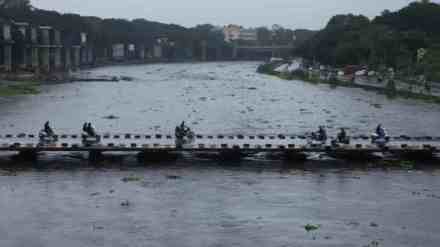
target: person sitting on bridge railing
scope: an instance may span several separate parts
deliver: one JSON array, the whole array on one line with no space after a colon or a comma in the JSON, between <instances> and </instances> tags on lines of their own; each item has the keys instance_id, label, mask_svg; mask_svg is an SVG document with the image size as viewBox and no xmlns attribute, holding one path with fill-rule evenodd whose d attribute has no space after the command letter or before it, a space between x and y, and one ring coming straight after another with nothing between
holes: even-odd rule
<instances>
[{"instance_id":1,"label":"person sitting on bridge railing","mask_svg":"<svg viewBox=\"0 0 440 247\"><path fill-rule=\"evenodd\" d=\"M326 130L325 130L324 126L320 126L318 132L313 132L312 134L312 138L313 140L325 142L328 139Z\"/></svg>"},{"instance_id":2,"label":"person sitting on bridge railing","mask_svg":"<svg viewBox=\"0 0 440 247\"><path fill-rule=\"evenodd\" d=\"M178 147L182 147L183 144L188 144L192 142L194 138L194 134L190 128L185 125L185 122L182 122L180 125L175 128L176 146Z\"/></svg>"},{"instance_id":3,"label":"person sitting on bridge railing","mask_svg":"<svg viewBox=\"0 0 440 247\"><path fill-rule=\"evenodd\" d=\"M82 129L84 133L88 133L87 128L88 128L88 124L86 121L83 125L83 128Z\"/></svg>"},{"instance_id":4,"label":"person sitting on bridge railing","mask_svg":"<svg viewBox=\"0 0 440 247\"><path fill-rule=\"evenodd\" d=\"M339 143L348 144L349 144L350 141L348 136L344 128L341 128L340 131L337 136L337 140Z\"/></svg>"},{"instance_id":5,"label":"person sitting on bridge railing","mask_svg":"<svg viewBox=\"0 0 440 247\"><path fill-rule=\"evenodd\" d=\"M96 137L97 135L97 134L95 129L89 121L89 123L85 122L87 123L84 123L82 130L86 133L88 137Z\"/></svg>"},{"instance_id":6,"label":"person sitting on bridge railing","mask_svg":"<svg viewBox=\"0 0 440 247\"><path fill-rule=\"evenodd\" d=\"M54 131L53 130L50 126L50 124L48 120L44 125L43 131L45 132L47 136L51 136L54 135Z\"/></svg>"},{"instance_id":7,"label":"person sitting on bridge railing","mask_svg":"<svg viewBox=\"0 0 440 247\"><path fill-rule=\"evenodd\" d=\"M176 139L182 139L184 136L184 134L180 126L176 126L175 131L175 135Z\"/></svg>"},{"instance_id":8,"label":"person sitting on bridge railing","mask_svg":"<svg viewBox=\"0 0 440 247\"><path fill-rule=\"evenodd\" d=\"M384 128L383 128L381 124L379 124L376 129L376 132L377 138L381 139L386 137L386 132Z\"/></svg>"},{"instance_id":9,"label":"person sitting on bridge railing","mask_svg":"<svg viewBox=\"0 0 440 247\"><path fill-rule=\"evenodd\" d=\"M95 137L97 135L94 127L91 123L88 123L87 129L90 136Z\"/></svg>"},{"instance_id":10,"label":"person sitting on bridge railing","mask_svg":"<svg viewBox=\"0 0 440 247\"><path fill-rule=\"evenodd\" d=\"M322 141L326 141L327 139L327 133L324 127L325 126L321 126L319 127L318 136L318 140Z\"/></svg>"}]
</instances>

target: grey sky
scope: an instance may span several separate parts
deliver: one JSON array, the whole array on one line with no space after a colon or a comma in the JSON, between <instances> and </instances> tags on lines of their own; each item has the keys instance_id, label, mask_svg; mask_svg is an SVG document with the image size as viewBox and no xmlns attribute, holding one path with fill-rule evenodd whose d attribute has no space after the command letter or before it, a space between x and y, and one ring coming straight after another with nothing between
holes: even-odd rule
<instances>
[{"instance_id":1,"label":"grey sky","mask_svg":"<svg viewBox=\"0 0 440 247\"><path fill-rule=\"evenodd\" d=\"M186 26L193 26L197 24L210 23L215 25L238 24L245 26L270 26L275 23L290 28L322 29L332 15L349 13L366 15L370 18L380 14L384 9L397 10L411 2L410 0L323 0L319 1L307 0L223 0L219 1L205 0L90 0L31 0L32 4L38 8L77 13L84 15L133 19L138 18L144 18L155 21L178 24Z\"/></svg>"}]
</instances>

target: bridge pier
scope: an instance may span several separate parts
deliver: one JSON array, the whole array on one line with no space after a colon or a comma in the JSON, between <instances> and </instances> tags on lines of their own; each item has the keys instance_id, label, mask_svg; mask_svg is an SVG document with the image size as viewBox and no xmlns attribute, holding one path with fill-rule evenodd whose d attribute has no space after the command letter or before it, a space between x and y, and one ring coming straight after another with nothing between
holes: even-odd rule
<instances>
[{"instance_id":1,"label":"bridge pier","mask_svg":"<svg viewBox=\"0 0 440 247\"><path fill-rule=\"evenodd\" d=\"M237 161L241 160L247 156L248 155L242 152L243 151L237 150L232 149L230 150L219 151L219 159L222 161Z\"/></svg>"},{"instance_id":2,"label":"bridge pier","mask_svg":"<svg viewBox=\"0 0 440 247\"><path fill-rule=\"evenodd\" d=\"M96 162L100 160L103 156L101 151L94 150L89 152L89 156L88 158L90 162Z\"/></svg>"},{"instance_id":3,"label":"bridge pier","mask_svg":"<svg viewBox=\"0 0 440 247\"><path fill-rule=\"evenodd\" d=\"M138 162L142 163L145 162L152 162L169 161L173 161L177 160L180 156L178 153L165 150L150 150L148 151L144 151L140 152L137 156Z\"/></svg>"},{"instance_id":4,"label":"bridge pier","mask_svg":"<svg viewBox=\"0 0 440 247\"><path fill-rule=\"evenodd\" d=\"M409 151L403 151L395 153L393 154L404 159L416 161L424 161L431 160L435 159L435 154L433 150L432 150L426 149L428 150Z\"/></svg>"},{"instance_id":5,"label":"bridge pier","mask_svg":"<svg viewBox=\"0 0 440 247\"><path fill-rule=\"evenodd\" d=\"M20 151L16 157L18 160L27 161L37 161L38 159L38 152L34 150L23 150L25 151Z\"/></svg>"},{"instance_id":6,"label":"bridge pier","mask_svg":"<svg viewBox=\"0 0 440 247\"><path fill-rule=\"evenodd\" d=\"M307 154L306 154L302 152L290 151L286 151L284 154L285 159L289 161L303 162L307 160L308 157Z\"/></svg>"},{"instance_id":7,"label":"bridge pier","mask_svg":"<svg viewBox=\"0 0 440 247\"><path fill-rule=\"evenodd\" d=\"M203 61L207 61L208 51L207 52L208 48L207 41L203 40L201 43L201 60Z\"/></svg>"}]
</instances>

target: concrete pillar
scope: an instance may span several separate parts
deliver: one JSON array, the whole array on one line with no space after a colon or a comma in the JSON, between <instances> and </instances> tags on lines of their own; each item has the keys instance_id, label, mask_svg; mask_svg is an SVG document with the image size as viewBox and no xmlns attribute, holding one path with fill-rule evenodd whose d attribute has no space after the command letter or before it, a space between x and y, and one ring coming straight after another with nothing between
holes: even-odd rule
<instances>
[{"instance_id":1,"label":"concrete pillar","mask_svg":"<svg viewBox=\"0 0 440 247\"><path fill-rule=\"evenodd\" d=\"M162 47L159 45L154 45L153 50L153 57L156 58L162 58Z\"/></svg>"},{"instance_id":2,"label":"concrete pillar","mask_svg":"<svg viewBox=\"0 0 440 247\"><path fill-rule=\"evenodd\" d=\"M32 64L32 68L34 69L38 69L39 67L39 49L36 47L32 47L31 50L32 55L31 53L32 60L31 62Z\"/></svg>"},{"instance_id":3,"label":"concrete pillar","mask_svg":"<svg viewBox=\"0 0 440 247\"><path fill-rule=\"evenodd\" d=\"M98 151L90 151L89 154L89 162L98 162L101 158L102 160L102 152Z\"/></svg>"},{"instance_id":4,"label":"concrete pillar","mask_svg":"<svg viewBox=\"0 0 440 247\"><path fill-rule=\"evenodd\" d=\"M145 46L143 45L138 45L137 53L138 53L137 55L139 59L144 60L145 58Z\"/></svg>"},{"instance_id":5,"label":"concrete pillar","mask_svg":"<svg viewBox=\"0 0 440 247\"><path fill-rule=\"evenodd\" d=\"M75 69L79 68L81 60L81 58L80 47L74 47L73 54L73 65L74 69Z\"/></svg>"},{"instance_id":6,"label":"concrete pillar","mask_svg":"<svg viewBox=\"0 0 440 247\"><path fill-rule=\"evenodd\" d=\"M54 48L54 64L56 69L60 69L62 68L61 53L61 48Z\"/></svg>"},{"instance_id":7,"label":"concrete pillar","mask_svg":"<svg viewBox=\"0 0 440 247\"><path fill-rule=\"evenodd\" d=\"M88 56L87 48L85 47L81 48L80 49L80 65L84 65L87 64Z\"/></svg>"},{"instance_id":8,"label":"concrete pillar","mask_svg":"<svg viewBox=\"0 0 440 247\"><path fill-rule=\"evenodd\" d=\"M202 61L206 61L207 59L207 41L202 41L201 44L201 59Z\"/></svg>"},{"instance_id":9,"label":"concrete pillar","mask_svg":"<svg viewBox=\"0 0 440 247\"><path fill-rule=\"evenodd\" d=\"M70 70L71 68L71 55L70 48L64 48L64 67L66 70Z\"/></svg>"},{"instance_id":10,"label":"concrete pillar","mask_svg":"<svg viewBox=\"0 0 440 247\"><path fill-rule=\"evenodd\" d=\"M27 60L27 49L28 48L24 47L22 49L22 55L20 67L22 68L26 68L28 63Z\"/></svg>"},{"instance_id":11,"label":"concrete pillar","mask_svg":"<svg viewBox=\"0 0 440 247\"><path fill-rule=\"evenodd\" d=\"M94 57L93 50L92 48L88 48L88 52L87 55L88 53L87 63L89 64L93 64Z\"/></svg>"},{"instance_id":12,"label":"concrete pillar","mask_svg":"<svg viewBox=\"0 0 440 247\"><path fill-rule=\"evenodd\" d=\"M232 57L233 59L237 59L238 55L238 49L237 44L234 44L233 47Z\"/></svg>"},{"instance_id":13,"label":"concrete pillar","mask_svg":"<svg viewBox=\"0 0 440 247\"><path fill-rule=\"evenodd\" d=\"M4 48L4 60L5 70L9 72L10 71L12 70L12 46L10 45L5 45Z\"/></svg>"},{"instance_id":14,"label":"concrete pillar","mask_svg":"<svg viewBox=\"0 0 440 247\"><path fill-rule=\"evenodd\" d=\"M40 48L40 54L41 62L41 66L44 71L49 72L50 70L50 49L48 48Z\"/></svg>"}]
</instances>

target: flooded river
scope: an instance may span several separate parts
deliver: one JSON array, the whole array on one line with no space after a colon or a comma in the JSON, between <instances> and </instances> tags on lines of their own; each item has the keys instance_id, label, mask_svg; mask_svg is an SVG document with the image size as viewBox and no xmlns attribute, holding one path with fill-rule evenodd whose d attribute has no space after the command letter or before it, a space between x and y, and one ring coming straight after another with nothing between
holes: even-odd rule
<instances>
[{"instance_id":1,"label":"flooded river","mask_svg":"<svg viewBox=\"0 0 440 247\"><path fill-rule=\"evenodd\" d=\"M12 161L8 156L0 155L0 246L55 246L75 247L80 246L201 246L387 246L438 246L440 228L438 212L440 205L440 170L435 162L415 170L372 168L374 163L359 164L319 159L299 164L265 160L224 163L190 158L173 162L138 164L133 155L109 157L99 164L91 165L76 155L67 157L47 154L36 163ZM382 123L392 135L436 135L440 124L440 106L407 99L389 99L385 96L359 89L343 88L332 89L327 85L315 85L303 82L287 81L255 73L258 63L205 63L201 64L167 64L109 67L88 71L93 75L126 76L133 77L134 81L116 82L82 82L43 86L39 95L2 98L0 104L2 133L37 132L48 119L57 132L78 133L84 121L92 121L100 132L137 133L172 133L176 124L184 119L199 134L265 134L278 133L301 134L315 130L318 125L327 125L332 134L340 127L347 127L353 134L369 134L377 123ZM317 230L306 232L306 224L317 226ZM107 119L111 114L117 119Z\"/></svg>"},{"instance_id":2,"label":"flooded river","mask_svg":"<svg viewBox=\"0 0 440 247\"><path fill-rule=\"evenodd\" d=\"M435 135L440 122L440 106L411 100L396 99L391 100L382 95L357 89L341 88L333 89L326 85L314 85L304 82L286 81L265 75L255 74L257 63L207 63L203 64L180 64L109 67L90 71L93 75L128 76L135 78L132 82L92 82L61 84L43 87L43 92L36 96L25 96L19 99L2 100L0 107L1 112L0 125L4 132L23 132L38 131L46 120L50 120L58 132L79 132L84 121L92 121L100 132L145 133L172 133L176 125L185 119L197 133L216 134L292 133L297 134L315 130L320 125L325 125L332 129L346 126L353 134L370 134L378 123L383 123L391 134L424 135ZM109 120L104 117L114 114L118 119Z\"/></svg>"}]
</instances>

